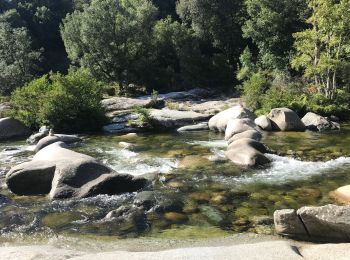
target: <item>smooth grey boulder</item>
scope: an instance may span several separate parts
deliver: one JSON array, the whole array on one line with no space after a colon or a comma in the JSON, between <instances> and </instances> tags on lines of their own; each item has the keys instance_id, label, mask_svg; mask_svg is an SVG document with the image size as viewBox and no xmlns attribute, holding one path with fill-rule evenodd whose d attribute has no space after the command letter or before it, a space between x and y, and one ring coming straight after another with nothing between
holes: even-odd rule
<instances>
[{"instance_id":1,"label":"smooth grey boulder","mask_svg":"<svg viewBox=\"0 0 350 260\"><path fill-rule=\"evenodd\" d=\"M248 130L241 133L236 134L229 139L228 142L229 145L234 142L240 139L245 138L252 139L259 142L262 138L262 134L259 131L255 130Z\"/></svg>"},{"instance_id":2,"label":"smooth grey boulder","mask_svg":"<svg viewBox=\"0 0 350 260\"><path fill-rule=\"evenodd\" d=\"M19 195L39 195L48 194L51 189L52 180L53 180L56 167L56 163L49 161L33 161L29 162L23 163L12 168L6 175L6 182L7 186L14 194Z\"/></svg>"},{"instance_id":3,"label":"smooth grey boulder","mask_svg":"<svg viewBox=\"0 0 350 260\"><path fill-rule=\"evenodd\" d=\"M262 115L255 119L254 123L258 126L263 130L267 131L271 131L272 129L272 125L270 119L266 116Z\"/></svg>"},{"instance_id":4,"label":"smooth grey boulder","mask_svg":"<svg viewBox=\"0 0 350 260\"><path fill-rule=\"evenodd\" d=\"M282 131L301 131L305 130L305 126L299 117L293 110L286 108L274 108L276 109L272 109L268 116L268 117L271 121L273 130Z\"/></svg>"},{"instance_id":5,"label":"smooth grey boulder","mask_svg":"<svg viewBox=\"0 0 350 260\"><path fill-rule=\"evenodd\" d=\"M209 120L209 126L210 130L211 130L219 132L225 132L228 122L232 119L238 119L247 118L253 120L256 118L255 114L242 106L239 105L223 111L219 113L213 117Z\"/></svg>"},{"instance_id":6,"label":"smooth grey boulder","mask_svg":"<svg viewBox=\"0 0 350 260\"><path fill-rule=\"evenodd\" d=\"M31 133L30 129L23 124L19 121L15 119L9 117L0 119L0 140L4 140L8 139L19 138L28 137Z\"/></svg>"},{"instance_id":7,"label":"smooth grey boulder","mask_svg":"<svg viewBox=\"0 0 350 260\"><path fill-rule=\"evenodd\" d=\"M310 238L315 241L340 242L350 242L350 206L344 206L328 205L321 207L302 207L296 212L304 224Z\"/></svg>"},{"instance_id":8,"label":"smooth grey boulder","mask_svg":"<svg viewBox=\"0 0 350 260\"><path fill-rule=\"evenodd\" d=\"M337 130L339 129L339 124L331 121L326 118L314 113L310 112L309 111L302 119L302 121L308 130L317 131Z\"/></svg>"},{"instance_id":9,"label":"smooth grey boulder","mask_svg":"<svg viewBox=\"0 0 350 260\"><path fill-rule=\"evenodd\" d=\"M262 153L267 153L268 151L267 147L263 144L253 139L246 138L242 138L233 142L228 146L227 150L239 148L243 148L247 146L249 146L253 148Z\"/></svg>"},{"instance_id":10,"label":"smooth grey boulder","mask_svg":"<svg viewBox=\"0 0 350 260\"><path fill-rule=\"evenodd\" d=\"M45 147L56 142L62 142L66 144L71 144L75 143L80 142L83 140L77 136L73 135L66 135L60 134L56 134L52 136L47 136L41 139L40 139L35 148L35 152L37 152L44 148Z\"/></svg>"},{"instance_id":11,"label":"smooth grey boulder","mask_svg":"<svg viewBox=\"0 0 350 260\"><path fill-rule=\"evenodd\" d=\"M232 119L228 121L225 133L225 140L227 141L235 135L250 130L257 130L257 126L256 125L251 119L246 118L244 119Z\"/></svg>"},{"instance_id":12,"label":"smooth grey boulder","mask_svg":"<svg viewBox=\"0 0 350 260\"><path fill-rule=\"evenodd\" d=\"M182 111L163 109L162 110L156 109L152 109L150 112L150 119L151 123L154 127L158 127L161 129L172 129L208 120L211 116L207 114L202 114L190 111Z\"/></svg>"},{"instance_id":13,"label":"smooth grey boulder","mask_svg":"<svg viewBox=\"0 0 350 260\"><path fill-rule=\"evenodd\" d=\"M225 154L228 159L229 159L234 163L241 166L250 167L261 166L270 163L270 161L264 154L267 150L264 145L254 140L246 138L242 138L230 144Z\"/></svg>"},{"instance_id":14,"label":"smooth grey boulder","mask_svg":"<svg viewBox=\"0 0 350 260\"><path fill-rule=\"evenodd\" d=\"M52 187L49 195L50 199L55 199L77 197L82 197L93 196L99 194L119 194L125 192L133 192L139 189L146 181L141 178L137 179L130 175L120 174L116 173L114 170L93 158L87 155L68 150L63 142L56 142L42 149L34 156L33 161L37 161L44 160L52 162L56 164L56 169L54 177L52 181ZM120 185L116 183L120 180Z\"/></svg>"},{"instance_id":15,"label":"smooth grey boulder","mask_svg":"<svg viewBox=\"0 0 350 260\"><path fill-rule=\"evenodd\" d=\"M179 132L185 132L198 131L202 131L209 130L209 127L207 122L203 122L205 123L197 123L199 124L185 126L178 129L176 130Z\"/></svg>"},{"instance_id":16,"label":"smooth grey boulder","mask_svg":"<svg viewBox=\"0 0 350 260\"><path fill-rule=\"evenodd\" d=\"M276 210L274 213L274 221L276 232L281 235L298 238L303 239L308 238L308 234L305 228L303 223L297 214L296 210L292 209L284 209L282 210Z\"/></svg>"}]
</instances>

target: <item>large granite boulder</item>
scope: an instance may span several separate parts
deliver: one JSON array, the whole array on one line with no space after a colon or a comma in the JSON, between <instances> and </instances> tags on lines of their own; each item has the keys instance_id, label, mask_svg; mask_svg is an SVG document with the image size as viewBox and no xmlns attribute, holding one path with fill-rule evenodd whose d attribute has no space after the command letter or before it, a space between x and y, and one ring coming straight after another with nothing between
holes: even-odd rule
<instances>
[{"instance_id":1,"label":"large granite boulder","mask_svg":"<svg viewBox=\"0 0 350 260\"><path fill-rule=\"evenodd\" d=\"M52 180L53 180L56 167L56 163L49 161L33 161L29 162L23 163L12 168L6 175L6 183L8 188L14 193L18 195L39 195L48 194L51 189Z\"/></svg>"},{"instance_id":2,"label":"large granite boulder","mask_svg":"<svg viewBox=\"0 0 350 260\"><path fill-rule=\"evenodd\" d=\"M309 112L302 118L302 122L303 122L307 129L314 131L319 131L334 130L338 130L339 128L339 124L331 121L328 119L317 114L310 112Z\"/></svg>"},{"instance_id":3,"label":"large granite boulder","mask_svg":"<svg viewBox=\"0 0 350 260\"><path fill-rule=\"evenodd\" d=\"M267 131L271 131L272 129L272 125L270 119L266 116L262 115L255 119L254 123L258 126L263 130Z\"/></svg>"},{"instance_id":4,"label":"large granite boulder","mask_svg":"<svg viewBox=\"0 0 350 260\"><path fill-rule=\"evenodd\" d=\"M227 158L237 165L248 167L252 167L266 165L271 161L263 154L267 152L266 147L262 144L252 139L242 138L230 144L225 154Z\"/></svg>"},{"instance_id":5,"label":"large granite boulder","mask_svg":"<svg viewBox=\"0 0 350 260\"><path fill-rule=\"evenodd\" d=\"M236 134L229 139L228 142L229 145L234 142L240 139L246 138L251 139L252 139L259 142L262 138L262 134L259 131L255 130L248 130L241 133Z\"/></svg>"},{"instance_id":6,"label":"large granite boulder","mask_svg":"<svg viewBox=\"0 0 350 260\"><path fill-rule=\"evenodd\" d=\"M130 175L117 173L109 167L89 156L69 150L63 142L56 142L38 151L31 162L14 167L8 174L6 179L9 189L17 194L29 195L30 194L49 194L50 199L56 199L76 197L83 197L94 196L100 194L106 194L110 195L137 191L146 185L146 180L142 178L135 178ZM37 187L32 187L38 183Z\"/></svg>"},{"instance_id":7,"label":"large granite boulder","mask_svg":"<svg viewBox=\"0 0 350 260\"><path fill-rule=\"evenodd\" d=\"M182 111L163 109L162 110L156 109L152 109L150 112L150 119L152 126L153 126L161 130L168 129L172 129L188 125L190 124L202 122L208 120L211 116L207 114L202 114L190 111Z\"/></svg>"},{"instance_id":8,"label":"large granite boulder","mask_svg":"<svg viewBox=\"0 0 350 260\"><path fill-rule=\"evenodd\" d=\"M210 130L221 132L225 132L228 122L232 119L238 119L247 118L253 120L256 118L255 114L249 110L239 105L223 111L219 113L213 117L209 120L209 126Z\"/></svg>"},{"instance_id":9,"label":"large granite boulder","mask_svg":"<svg viewBox=\"0 0 350 260\"><path fill-rule=\"evenodd\" d=\"M243 133L243 132L251 130L257 130L257 126L256 125L251 119L246 118L244 119L232 119L228 121L225 133L225 140L227 141L231 138L237 134Z\"/></svg>"},{"instance_id":10,"label":"large granite boulder","mask_svg":"<svg viewBox=\"0 0 350 260\"><path fill-rule=\"evenodd\" d=\"M301 131L305 130L305 126L299 117L295 112L290 109L286 108L274 108L276 109L272 109L268 116L268 117L271 121L273 130L282 131Z\"/></svg>"},{"instance_id":11,"label":"large granite boulder","mask_svg":"<svg viewBox=\"0 0 350 260\"><path fill-rule=\"evenodd\" d=\"M287 211L277 211L275 214L276 229L277 233L299 239L308 240L316 242L350 242L350 206L345 206L327 205L322 207L303 207L296 211L296 214L291 212L291 210ZM305 231L302 230L302 225Z\"/></svg>"},{"instance_id":12,"label":"large granite boulder","mask_svg":"<svg viewBox=\"0 0 350 260\"><path fill-rule=\"evenodd\" d=\"M23 124L19 121L15 119L9 117L0 119L0 140L5 140L9 139L18 138L28 137L31 133L30 129Z\"/></svg>"}]
</instances>

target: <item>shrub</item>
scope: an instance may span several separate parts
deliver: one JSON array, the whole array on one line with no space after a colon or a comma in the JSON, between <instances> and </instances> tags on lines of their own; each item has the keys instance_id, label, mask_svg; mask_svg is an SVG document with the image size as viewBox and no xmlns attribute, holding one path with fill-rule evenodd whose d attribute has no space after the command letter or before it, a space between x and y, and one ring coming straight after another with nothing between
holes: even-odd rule
<instances>
[{"instance_id":1,"label":"shrub","mask_svg":"<svg viewBox=\"0 0 350 260\"><path fill-rule=\"evenodd\" d=\"M105 121L104 112L101 106L102 90L100 83L93 79L86 73L81 72L72 72L65 76L58 73L44 76L31 82L25 86L15 91L11 97L11 101L13 108L13 113L14 117L20 120L33 129L37 129L44 124L51 126L57 131L70 132L95 131L99 129Z\"/></svg>"},{"instance_id":2,"label":"shrub","mask_svg":"<svg viewBox=\"0 0 350 260\"><path fill-rule=\"evenodd\" d=\"M263 93L269 88L269 82L267 78L262 72L258 72L251 75L251 77L243 83L243 99L247 106L252 109L255 110L261 107L261 102L262 102L261 98Z\"/></svg>"}]
</instances>

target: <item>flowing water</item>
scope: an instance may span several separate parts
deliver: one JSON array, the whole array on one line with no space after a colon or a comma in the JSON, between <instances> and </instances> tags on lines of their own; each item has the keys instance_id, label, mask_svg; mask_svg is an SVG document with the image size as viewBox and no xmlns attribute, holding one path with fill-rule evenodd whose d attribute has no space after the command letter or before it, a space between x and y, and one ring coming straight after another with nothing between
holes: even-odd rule
<instances>
[{"instance_id":1,"label":"flowing water","mask_svg":"<svg viewBox=\"0 0 350 260\"><path fill-rule=\"evenodd\" d=\"M98 196L93 198L50 201L45 197L22 197L11 194L4 186L4 176L11 166L29 160L33 155L32 149L23 142L12 142L0 143L0 237L0 242L10 242L24 237L46 239L59 236L106 238L117 238L145 237L160 238L169 237L197 238L210 237L249 232L263 234L273 234L272 214L276 209L297 208L307 205L322 205L334 202L328 193L340 186L350 183L350 126L346 125L340 131L325 133L271 133L266 136L263 142L278 153L268 155L272 162L268 167L253 169L243 169L223 160L226 146L222 135L209 132L158 134L144 134L137 137L105 136L84 136L84 143L72 149L88 154L101 160L119 172L147 176L153 179L152 189L163 198L182 203L183 208L175 212L159 213L150 210L147 214L142 227L136 223L106 221L104 218L108 212L121 206L131 204L136 194L126 194L119 196ZM127 149L122 147L119 142L127 142L133 145Z\"/></svg>"}]
</instances>

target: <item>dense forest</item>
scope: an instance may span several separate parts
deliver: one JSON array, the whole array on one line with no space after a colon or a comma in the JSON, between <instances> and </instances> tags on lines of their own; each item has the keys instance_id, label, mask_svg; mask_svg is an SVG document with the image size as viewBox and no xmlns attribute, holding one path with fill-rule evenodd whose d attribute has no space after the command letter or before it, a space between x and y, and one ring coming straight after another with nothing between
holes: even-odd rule
<instances>
[{"instance_id":1,"label":"dense forest","mask_svg":"<svg viewBox=\"0 0 350 260\"><path fill-rule=\"evenodd\" d=\"M76 93L82 90L94 94L79 96L97 101L106 91L115 90L116 94L125 95L136 94L140 91L150 92L155 91L164 92L198 87L211 89L221 93L241 93L247 105L258 113L263 113L274 107L287 106L302 114L311 111L327 115L336 115L344 118L349 115L350 83L350 0L153 0L0 0L0 91L2 96L11 96L17 114L21 113L33 127L36 121L27 114L37 100L50 100L50 105L36 104L38 110L44 106L42 114L57 114L58 109L54 108L55 98L62 100L66 92ZM75 100L66 98L67 105Z\"/></svg>"}]
</instances>

